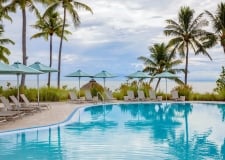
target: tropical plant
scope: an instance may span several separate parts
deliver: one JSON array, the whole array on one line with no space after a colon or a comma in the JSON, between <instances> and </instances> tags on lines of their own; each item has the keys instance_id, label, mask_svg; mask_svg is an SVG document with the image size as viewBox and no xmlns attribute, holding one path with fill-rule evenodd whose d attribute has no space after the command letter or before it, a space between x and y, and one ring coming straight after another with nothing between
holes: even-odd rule
<instances>
[{"instance_id":1,"label":"tropical plant","mask_svg":"<svg viewBox=\"0 0 225 160\"><path fill-rule=\"evenodd\" d=\"M7 3L8 4L4 7L6 11L16 12L16 9L19 8L22 12L22 60L24 65L27 65L27 60L28 58L26 50L26 23L27 25L26 18L26 8L28 8L30 12L31 11L36 13L34 14L39 14L38 10L34 3L35 2L39 2L43 4L47 4L48 0L11 0L11 2ZM23 87L25 84L25 75L23 74L21 78L21 86Z\"/></svg>"},{"instance_id":2,"label":"tropical plant","mask_svg":"<svg viewBox=\"0 0 225 160\"><path fill-rule=\"evenodd\" d=\"M60 41L59 51L58 60L58 73L57 84L59 89L60 87L60 80L61 66L62 46L64 34L65 27L67 15L67 11L68 11L72 18L73 23L75 27L79 25L80 23L80 18L78 14L76 9L85 9L85 10L90 12L93 13L90 7L87 5L83 3L78 2L74 0L52 0L52 5L49 6L49 9L53 8L56 9L60 7L64 8L63 9L63 22L62 33Z\"/></svg>"},{"instance_id":3,"label":"tropical plant","mask_svg":"<svg viewBox=\"0 0 225 160\"><path fill-rule=\"evenodd\" d=\"M52 10L46 10L42 16L38 15L38 19L34 25L31 26L41 31L37 33L32 36L31 39L34 38L38 38L42 37L46 40L48 40L49 38L50 48L50 62L49 67L52 67L52 42L54 33L57 37L60 37L62 35L62 31L63 21L60 16L59 13ZM64 38L66 41L67 39L65 36L72 33L67 30L64 30ZM47 82L48 87L50 87L51 75L51 74L49 71L48 78L48 84ZM67 24L64 26L68 26Z\"/></svg>"},{"instance_id":4,"label":"tropical plant","mask_svg":"<svg viewBox=\"0 0 225 160\"><path fill-rule=\"evenodd\" d=\"M218 94L223 95L224 98L225 92L225 70L224 66L222 66L222 70L219 78L217 79L216 83L217 87L213 90L216 91Z\"/></svg>"},{"instance_id":5,"label":"tropical plant","mask_svg":"<svg viewBox=\"0 0 225 160\"><path fill-rule=\"evenodd\" d=\"M153 76L157 74L161 73L164 71L168 71L172 73L178 73L184 71L183 69L177 69L174 67L182 63L182 61L178 59L175 59L175 52L174 52L171 50L170 50L169 46L163 43L159 44L157 43L152 46L149 47L150 55L150 57L146 57L142 56L138 57L138 59L144 62L145 67L143 70L143 71L148 73ZM155 89L156 91L160 82L161 78L159 78L156 85ZM183 82L178 79L172 79L179 83L181 83ZM150 82L152 82L153 78L151 78Z\"/></svg>"},{"instance_id":6,"label":"tropical plant","mask_svg":"<svg viewBox=\"0 0 225 160\"><path fill-rule=\"evenodd\" d=\"M3 5L3 2L5 1L1 1L0 4L0 21L3 21L1 20L6 19L12 21L11 17L8 15L8 12Z\"/></svg>"},{"instance_id":7,"label":"tropical plant","mask_svg":"<svg viewBox=\"0 0 225 160\"><path fill-rule=\"evenodd\" d=\"M221 2L222 3L218 4L217 9L215 15L214 15L210 12L209 11L205 11L210 18L211 18L211 23L212 21L213 28L215 32L216 38L216 40L220 42L220 44L223 48L224 54L225 52L225 3Z\"/></svg>"},{"instance_id":8,"label":"tropical plant","mask_svg":"<svg viewBox=\"0 0 225 160\"><path fill-rule=\"evenodd\" d=\"M175 21L171 19L166 20L167 24L168 24L165 29L164 32L166 36L173 36L173 38L169 41L169 45L174 47L175 51L176 51L183 57L185 57L185 85L187 85L188 64L189 56L189 50L191 49L194 51L195 55L199 55L201 53L204 55L208 56L211 61L212 59L206 49L211 47L216 44L216 39L213 33L207 31L202 28L208 26L208 21L205 19L203 19L203 13L199 14L195 19L194 16L194 10L188 7L181 7L179 12L178 15L178 22Z\"/></svg>"},{"instance_id":9,"label":"tropical plant","mask_svg":"<svg viewBox=\"0 0 225 160\"><path fill-rule=\"evenodd\" d=\"M7 56L11 54L9 53L11 53L9 49L4 46L6 44L13 44L15 43L11 40L6 38L1 38L3 36L4 28L3 30L3 26L1 23L0 26L0 60L6 63L9 63Z\"/></svg>"}]
</instances>

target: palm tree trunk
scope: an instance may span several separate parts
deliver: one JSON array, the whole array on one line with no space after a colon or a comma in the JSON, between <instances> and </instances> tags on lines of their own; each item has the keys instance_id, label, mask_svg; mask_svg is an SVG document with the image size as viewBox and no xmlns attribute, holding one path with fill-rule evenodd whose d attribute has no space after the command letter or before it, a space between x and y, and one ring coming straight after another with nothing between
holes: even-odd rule
<instances>
[{"instance_id":1,"label":"palm tree trunk","mask_svg":"<svg viewBox=\"0 0 225 160\"><path fill-rule=\"evenodd\" d=\"M50 35L50 62L49 67L52 67L52 35ZM49 72L48 75L48 82L47 85L49 89L50 86L51 76L51 72Z\"/></svg>"},{"instance_id":2,"label":"palm tree trunk","mask_svg":"<svg viewBox=\"0 0 225 160\"><path fill-rule=\"evenodd\" d=\"M185 85L187 85L187 81L188 67L188 58L189 57L188 53L189 55L188 51L189 53L188 43L186 43L186 57L185 70Z\"/></svg>"},{"instance_id":3,"label":"palm tree trunk","mask_svg":"<svg viewBox=\"0 0 225 160\"><path fill-rule=\"evenodd\" d=\"M63 22L62 33L61 37L59 50L58 61L58 80L57 83L59 89L60 87L60 79L61 65L61 59L62 45L64 35L64 31L66 18L66 9L64 6L64 17Z\"/></svg>"},{"instance_id":4,"label":"palm tree trunk","mask_svg":"<svg viewBox=\"0 0 225 160\"><path fill-rule=\"evenodd\" d=\"M23 64L26 65L27 65L27 61L26 48L26 12L25 8L23 9L22 10L22 56ZM25 74L22 74L21 81L21 86L22 88L25 84Z\"/></svg>"},{"instance_id":5,"label":"palm tree trunk","mask_svg":"<svg viewBox=\"0 0 225 160\"><path fill-rule=\"evenodd\" d=\"M157 91L161 78L159 78L156 85L155 90L156 91Z\"/></svg>"}]
</instances>

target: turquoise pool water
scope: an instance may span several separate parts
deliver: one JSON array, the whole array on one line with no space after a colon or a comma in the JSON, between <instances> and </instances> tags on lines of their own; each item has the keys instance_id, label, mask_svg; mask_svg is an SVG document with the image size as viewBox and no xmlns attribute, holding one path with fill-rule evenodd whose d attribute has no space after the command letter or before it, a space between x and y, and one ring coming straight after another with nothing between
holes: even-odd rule
<instances>
[{"instance_id":1,"label":"turquoise pool water","mask_svg":"<svg viewBox=\"0 0 225 160\"><path fill-rule=\"evenodd\" d=\"M193 103L175 103L171 104L159 103L142 103L140 104L121 104L101 105L92 107L88 107L77 112L75 118L68 124L64 126L45 129L34 129L24 132L0 134L0 159L3 160L54 160L81 160L92 159L97 160L115 159L138 160L161 159L176 160L180 159L185 160L220 159L225 159L225 104Z\"/></svg>"}]
</instances>

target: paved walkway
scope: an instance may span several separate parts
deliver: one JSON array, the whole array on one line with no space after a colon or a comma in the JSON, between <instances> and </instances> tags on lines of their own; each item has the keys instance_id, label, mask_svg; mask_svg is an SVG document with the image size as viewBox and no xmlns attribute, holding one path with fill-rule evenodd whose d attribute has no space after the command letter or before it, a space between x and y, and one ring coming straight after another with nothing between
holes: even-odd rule
<instances>
[{"instance_id":1,"label":"paved walkway","mask_svg":"<svg viewBox=\"0 0 225 160\"><path fill-rule=\"evenodd\" d=\"M14 121L10 121L0 125L0 132L5 131L19 129L34 127L42 126L44 125L55 124L55 123L64 121L75 109L76 107L88 105L86 104L77 104L65 102L50 102L52 103L48 103L51 107L51 109L40 112L35 113L32 115L28 115Z\"/></svg>"}]
</instances>

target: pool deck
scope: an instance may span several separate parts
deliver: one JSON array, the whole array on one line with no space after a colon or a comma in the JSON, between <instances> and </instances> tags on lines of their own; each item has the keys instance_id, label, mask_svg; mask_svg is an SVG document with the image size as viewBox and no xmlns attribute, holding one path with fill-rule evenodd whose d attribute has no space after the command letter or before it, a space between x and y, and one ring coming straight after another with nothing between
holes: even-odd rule
<instances>
[{"instance_id":1,"label":"pool deck","mask_svg":"<svg viewBox=\"0 0 225 160\"><path fill-rule=\"evenodd\" d=\"M21 118L14 121L8 121L0 125L0 132L27 128L31 128L41 126L49 125L57 123L62 122L67 119L70 114L78 107L80 107L88 105L88 103L84 103L80 104L65 102L50 102L48 103L51 108L48 110L44 110L40 112L35 113L32 115L28 115L24 116Z\"/></svg>"}]
</instances>

